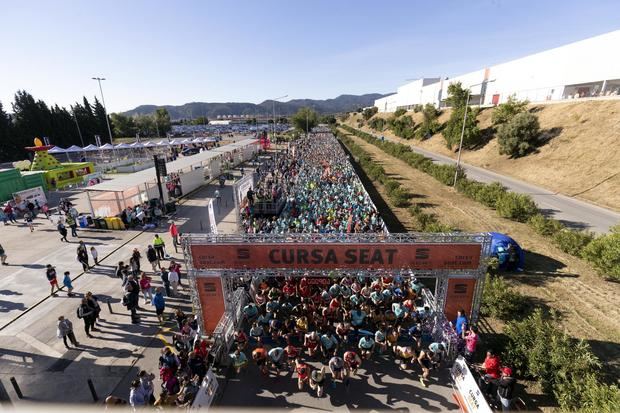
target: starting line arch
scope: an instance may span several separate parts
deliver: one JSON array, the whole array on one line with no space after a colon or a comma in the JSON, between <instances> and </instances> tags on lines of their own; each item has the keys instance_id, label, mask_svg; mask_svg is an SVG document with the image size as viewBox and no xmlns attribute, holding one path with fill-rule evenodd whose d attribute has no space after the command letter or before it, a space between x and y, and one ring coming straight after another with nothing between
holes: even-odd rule
<instances>
[{"instance_id":1,"label":"starting line arch","mask_svg":"<svg viewBox=\"0 0 620 413\"><path fill-rule=\"evenodd\" d=\"M435 279L434 292L427 289L421 295L434 313L436 339L442 339L446 329L444 324L455 317L458 309L465 309L473 323L477 321L481 302L484 279L490 253L491 236L487 233L374 233L352 234L185 234L181 237L194 309L197 313L202 334L212 335L215 341L214 349L222 354L230 348L235 329L242 321L242 310L249 296L243 287L236 288L239 282L249 283L262 277L276 276L305 277L318 281L333 276L375 277L389 275L399 275L404 278Z\"/></svg>"}]
</instances>

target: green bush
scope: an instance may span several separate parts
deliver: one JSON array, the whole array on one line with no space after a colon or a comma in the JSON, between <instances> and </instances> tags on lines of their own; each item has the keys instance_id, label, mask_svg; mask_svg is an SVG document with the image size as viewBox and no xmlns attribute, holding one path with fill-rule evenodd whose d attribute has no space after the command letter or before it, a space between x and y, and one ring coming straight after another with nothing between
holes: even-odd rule
<instances>
[{"instance_id":1,"label":"green bush","mask_svg":"<svg viewBox=\"0 0 620 413\"><path fill-rule=\"evenodd\" d=\"M525 297L511 288L505 280L498 276L492 276L487 274L484 287L481 310L483 314L506 321L515 319L518 315L522 313L526 306Z\"/></svg>"},{"instance_id":2,"label":"green bush","mask_svg":"<svg viewBox=\"0 0 620 413\"><path fill-rule=\"evenodd\" d=\"M403 115L407 112L407 110L403 108L399 108L394 112L394 116L397 118Z\"/></svg>"},{"instance_id":3,"label":"green bush","mask_svg":"<svg viewBox=\"0 0 620 413\"><path fill-rule=\"evenodd\" d=\"M545 317L541 309L536 309L532 314L525 318L509 322L505 327L504 331L508 338L503 360L505 365L512 365L521 374L538 380L546 393L554 393L559 401L563 397L562 384L569 382L573 379L581 379L586 378L588 374L596 372L600 366L600 362L596 358L585 341L575 341L557 328L558 320L554 314L551 319Z\"/></svg>"},{"instance_id":4,"label":"green bush","mask_svg":"<svg viewBox=\"0 0 620 413\"><path fill-rule=\"evenodd\" d=\"M423 232L434 233L447 233L455 231L455 228L449 225L440 223L438 222L433 222L428 224L423 228Z\"/></svg>"},{"instance_id":5,"label":"green bush","mask_svg":"<svg viewBox=\"0 0 620 413\"><path fill-rule=\"evenodd\" d=\"M513 96L510 96L506 102L495 107L492 113L492 124L496 127L502 124L507 123L513 119L517 114L525 112L529 103L530 102L526 100L520 101Z\"/></svg>"},{"instance_id":6,"label":"green bush","mask_svg":"<svg viewBox=\"0 0 620 413\"><path fill-rule=\"evenodd\" d=\"M413 104L412 111L415 113L417 113L423 110L423 106L420 104L415 104L414 106Z\"/></svg>"},{"instance_id":7,"label":"green bush","mask_svg":"<svg viewBox=\"0 0 620 413\"><path fill-rule=\"evenodd\" d=\"M553 243L564 252L575 256L580 257L583 249L593 241L594 237L592 233L584 231L577 231L566 229L557 232L553 237Z\"/></svg>"},{"instance_id":8,"label":"green bush","mask_svg":"<svg viewBox=\"0 0 620 413\"><path fill-rule=\"evenodd\" d=\"M409 205L409 200L411 196L409 192L401 187L397 187L397 188L389 192L388 191L388 195L393 204L397 207L405 207Z\"/></svg>"},{"instance_id":9,"label":"green bush","mask_svg":"<svg viewBox=\"0 0 620 413\"><path fill-rule=\"evenodd\" d=\"M531 197L527 195L510 192L506 192L498 199L497 199L495 207L499 216L505 218L520 222L525 222L532 216L538 213L538 209L535 203Z\"/></svg>"},{"instance_id":10,"label":"green bush","mask_svg":"<svg viewBox=\"0 0 620 413\"><path fill-rule=\"evenodd\" d=\"M601 236L595 239L582 249L582 257L596 267L600 274L613 279L620 280L620 226L613 228L611 233L606 235Z\"/></svg>"},{"instance_id":11,"label":"green bush","mask_svg":"<svg viewBox=\"0 0 620 413\"><path fill-rule=\"evenodd\" d=\"M499 153L509 155L511 158L524 156L530 152L536 145L540 132L540 128L538 119L535 115L528 112L524 112L516 115L506 123L500 125L497 131L497 135L499 147Z\"/></svg>"},{"instance_id":12,"label":"green bush","mask_svg":"<svg viewBox=\"0 0 620 413\"><path fill-rule=\"evenodd\" d=\"M363 120L368 120L378 112L378 108L377 107L373 107L371 108L363 109L362 116L365 119Z\"/></svg>"},{"instance_id":13,"label":"green bush","mask_svg":"<svg viewBox=\"0 0 620 413\"><path fill-rule=\"evenodd\" d=\"M467 117L464 132L463 129L463 123L465 108L453 108L449 119L446 123L442 131L443 136L449 149L458 148L460 141L461 133L463 133L463 148L467 149L472 148L480 144L481 138L480 130L477 125L478 108L474 109L468 106L467 109Z\"/></svg>"},{"instance_id":14,"label":"green bush","mask_svg":"<svg viewBox=\"0 0 620 413\"><path fill-rule=\"evenodd\" d=\"M414 137L414 130L415 124L411 116L403 116L403 117L395 119L391 121L391 129L396 136L406 139L410 139Z\"/></svg>"},{"instance_id":15,"label":"green bush","mask_svg":"<svg viewBox=\"0 0 620 413\"><path fill-rule=\"evenodd\" d=\"M399 182L395 180L391 179L385 183L384 184L385 188L388 193L400 187L401 186L400 182Z\"/></svg>"},{"instance_id":16,"label":"green bush","mask_svg":"<svg viewBox=\"0 0 620 413\"><path fill-rule=\"evenodd\" d=\"M376 118L376 117L369 120L368 125L371 129L379 131L383 131L386 121L382 118Z\"/></svg>"},{"instance_id":17,"label":"green bush","mask_svg":"<svg viewBox=\"0 0 620 413\"><path fill-rule=\"evenodd\" d=\"M555 234L565 228L562 223L554 219L550 219L546 217L539 213L531 217L528 221L529 226L536 232L541 235L546 236L551 236Z\"/></svg>"}]
</instances>

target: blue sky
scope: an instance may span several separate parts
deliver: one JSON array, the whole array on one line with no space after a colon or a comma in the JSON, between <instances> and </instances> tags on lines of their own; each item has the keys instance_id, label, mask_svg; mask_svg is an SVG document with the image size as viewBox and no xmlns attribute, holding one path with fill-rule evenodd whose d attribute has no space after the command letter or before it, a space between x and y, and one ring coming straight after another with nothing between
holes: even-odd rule
<instances>
[{"instance_id":1,"label":"blue sky","mask_svg":"<svg viewBox=\"0 0 620 413\"><path fill-rule=\"evenodd\" d=\"M105 76L104 93L109 111L128 110L140 104L181 104L194 101L240 101L257 102L287 94L291 98L330 98L341 94L386 93L393 91L408 78L455 75L620 28L620 1L531 0L353 1L338 0L178 1L107 0L103 2L85 1L2 1L0 15L0 100L8 110L15 91L25 89L37 98L67 106L84 95L91 96L99 93L93 76Z\"/></svg>"}]
</instances>

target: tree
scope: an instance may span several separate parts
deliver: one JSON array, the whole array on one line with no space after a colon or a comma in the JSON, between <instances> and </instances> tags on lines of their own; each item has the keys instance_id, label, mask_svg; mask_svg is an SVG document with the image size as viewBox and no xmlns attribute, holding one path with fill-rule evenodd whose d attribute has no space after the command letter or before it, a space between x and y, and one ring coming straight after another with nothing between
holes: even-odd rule
<instances>
[{"instance_id":1,"label":"tree","mask_svg":"<svg viewBox=\"0 0 620 413\"><path fill-rule=\"evenodd\" d=\"M448 97L446 100L447 104L452 107L452 113L442 133L446 142L447 147L451 149L456 146L458 148L460 141L461 134L463 133L463 148L471 148L480 143L480 131L478 127L476 118L478 113L478 109L473 109L468 106L468 98L469 90L463 88L460 82L456 82L448 85ZM465 123L465 128L463 131L463 121L467 109L467 115Z\"/></svg>"},{"instance_id":2,"label":"tree","mask_svg":"<svg viewBox=\"0 0 620 413\"><path fill-rule=\"evenodd\" d=\"M422 109L423 121L419 127L416 131L416 137L419 139L428 139L440 129L440 125L437 121L440 113L433 104L427 103Z\"/></svg>"},{"instance_id":3,"label":"tree","mask_svg":"<svg viewBox=\"0 0 620 413\"><path fill-rule=\"evenodd\" d=\"M406 139L411 139L414 135L414 130L415 124L411 116L403 116L399 118L390 118L390 127L396 136Z\"/></svg>"},{"instance_id":4,"label":"tree","mask_svg":"<svg viewBox=\"0 0 620 413\"><path fill-rule=\"evenodd\" d=\"M108 136L109 139L109 134L107 126L106 115L106 111L100 101L99 102L96 96L94 102L92 106L92 111L94 120L95 130L96 134L103 136Z\"/></svg>"},{"instance_id":5,"label":"tree","mask_svg":"<svg viewBox=\"0 0 620 413\"><path fill-rule=\"evenodd\" d=\"M462 131L465 107L458 109L453 108L450 118L442 131L446 144L449 149L458 148ZM463 135L463 148L472 148L480 142L480 131L478 127L476 118L478 113L478 109L472 109L471 107L467 107L467 118L465 123L465 127Z\"/></svg>"},{"instance_id":6,"label":"tree","mask_svg":"<svg viewBox=\"0 0 620 413\"><path fill-rule=\"evenodd\" d=\"M13 138L13 134L11 118L4 110L1 101L0 104L0 160L5 161L16 160L16 156L18 152Z\"/></svg>"},{"instance_id":7,"label":"tree","mask_svg":"<svg viewBox=\"0 0 620 413\"><path fill-rule=\"evenodd\" d=\"M150 137L156 135L155 120L153 116L147 115L137 116L135 120L137 131L141 136Z\"/></svg>"},{"instance_id":8,"label":"tree","mask_svg":"<svg viewBox=\"0 0 620 413\"><path fill-rule=\"evenodd\" d=\"M523 112L516 115L506 123L500 125L497 133L499 148L499 153L508 155L512 158L520 157L525 155L531 151L535 146L540 132L540 128L538 120L536 116L528 112Z\"/></svg>"},{"instance_id":9,"label":"tree","mask_svg":"<svg viewBox=\"0 0 620 413\"><path fill-rule=\"evenodd\" d=\"M301 131L308 132L318 125L318 114L313 110L307 107L302 107L293 115L291 120L296 129Z\"/></svg>"},{"instance_id":10,"label":"tree","mask_svg":"<svg viewBox=\"0 0 620 413\"><path fill-rule=\"evenodd\" d=\"M137 133L137 129L136 124L134 118L117 113L112 113L110 117L111 117L111 128L112 126L114 136L119 137L133 137Z\"/></svg>"},{"instance_id":11,"label":"tree","mask_svg":"<svg viewBox=\"0 0 620 413\"><path fill-rule=\"evenodd\" d=\"M319 123L324 124L331 125L335 125L337 122L336 117L332 115L325 115L320 117Z\"/></svg>"},{"instance_id":12,"label":"tree","mask_svg":"<svg viewBox=\"0 0 620 413\"><path fill-rule=\"evenodd\" d=\"M495 127L508 122L514 118L517 114L525 112L530 101L525 100L521 101L517 100L513 95L508 98L507 102L499 105L493 110L492 117L492 122Z\"/></svg>"},{"instance_id":13,"label":"tree","mask_svg":"<svg viewBox=\"0 0 620 413\"><path fill-rule=\"evenodd\" d=\"M446 100L447 105L453 108L462 108L466 106L468 99L469 90L463 88L461 82L457 82L449 84L448 89L448 97Z\"/></svg>"},{"instance_id":14,"label":"tree","mask_svg":"<svg viewBox=\"0 0 620 413\"><path fill-rule=\"evenodd\" d=\"M368 120L378 112L378 108L376 107L373 107L369 108L363 109L362 116L365 119L363 120Z\"/></svg>"},{"instance_id":15,"label":"tree","mask_svg":"<svg viewBox=\"0 0 620 413\"><path fill-rule=\"evenodd\" d=\"M169 113L166 108L158 108L155 113L154 117L155 117L156 128L159 134L164 136L172 130L171 122ZM208 119L205 118L205 124L208 124Z\"/></svg>"}]
</instances>

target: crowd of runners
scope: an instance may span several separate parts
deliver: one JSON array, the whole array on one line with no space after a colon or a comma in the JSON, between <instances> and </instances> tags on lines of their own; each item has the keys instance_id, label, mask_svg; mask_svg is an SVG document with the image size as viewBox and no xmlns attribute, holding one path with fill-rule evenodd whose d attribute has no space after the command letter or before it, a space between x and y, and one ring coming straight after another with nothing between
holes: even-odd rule
<instances>
[{"instance_id":1,"label":"crowd of runners","mask_svg":"<svg viewBox=\"0 0 620 413\"><path fill-rule=\"evenodd\" d=\"M383 230L383 223L375 207L356 174L345 153L331 134L321 133L313 136L311 140L302 140L295 143L284 153L276 153L271 161L259 169L259 177L257 188L251 194L242 212L243 232L250 233L348 233L378 232ZM270 217L256 216L253 212L255 194L259 194L259 198L275 201L284 196L286 201L283 209L279 215Z\"/></svg>"}]
</instances>

